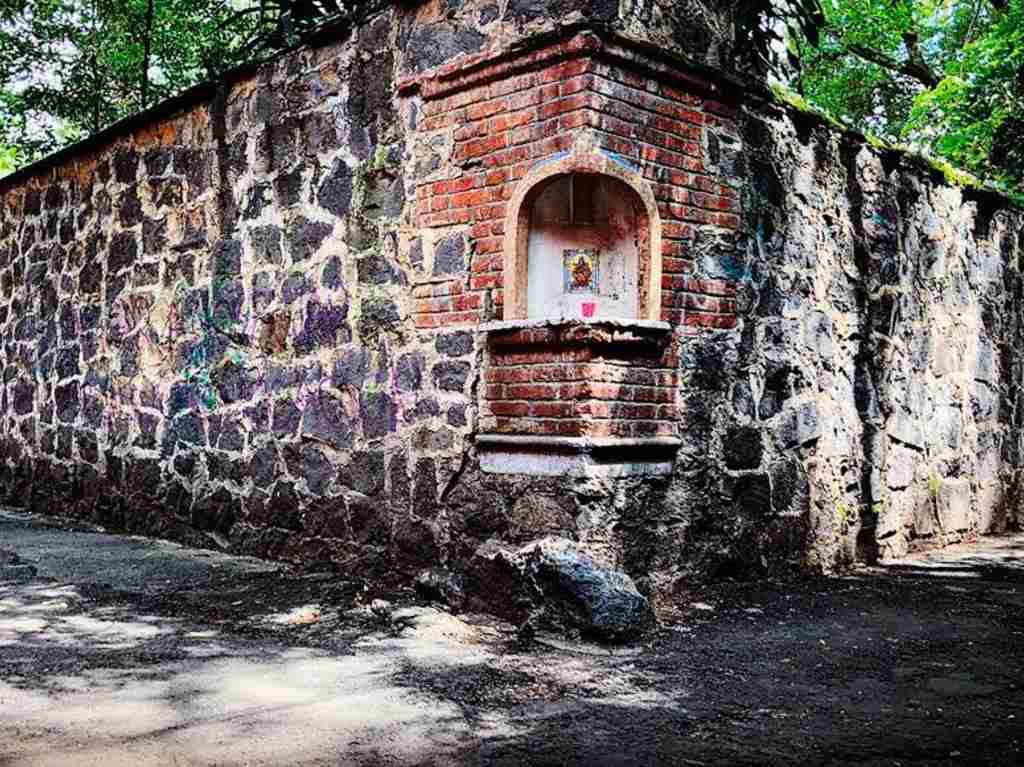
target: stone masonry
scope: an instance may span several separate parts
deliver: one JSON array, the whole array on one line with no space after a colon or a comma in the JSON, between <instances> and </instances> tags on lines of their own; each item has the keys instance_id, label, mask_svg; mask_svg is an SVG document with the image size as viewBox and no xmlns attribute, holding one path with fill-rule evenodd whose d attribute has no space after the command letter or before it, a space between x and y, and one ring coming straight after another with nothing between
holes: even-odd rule
<instances>
[{"instance_id":1,"label":"stone masonry","mask_svg":"<svg viewBox=\"0 0 1024 767\"><path fill-rule=\"evenodd\" d=\"M626 570L655 602L689 579L752 574L783 566L835 567L1004 529L1019 523L1024 414L1023 213L995 194L952 186L925 162L841 131L772 99L731 41L727 10L710 12L697 2L685 26L677 2L438 1L398 5L349 34L340 33L191 93L0 181L0 494L4 502L93 520L112 528L163 535L371 576L407 577L434 565L473 573L480 548L561 535L604 564ZM637 210L638 317L536 323L525 316L526 238L533 181L574 174L614 176ZM571 449L581 453L555 472L547 456Z\"/></svg>"}]
</instances>

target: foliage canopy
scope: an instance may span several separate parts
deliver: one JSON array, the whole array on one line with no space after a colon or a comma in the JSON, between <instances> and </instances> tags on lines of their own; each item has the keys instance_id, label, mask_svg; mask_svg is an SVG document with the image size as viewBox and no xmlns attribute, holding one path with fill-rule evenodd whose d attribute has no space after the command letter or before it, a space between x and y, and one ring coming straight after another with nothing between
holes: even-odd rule
<instances>
[{"instance_id":1,"label":"foliage canopy","mask_svg":"<svg viewBox=\"0 0 1024 767\"><path fill-rule=\"evenodd\" d=\"M1013 192L1024 188L1024 0L734 0L736 43L827 115L893 143L905 143L941 157ZM298 45L324 23L352 23L390 4L383 0L0 0L0 175L203 80L214 79L228 68Z\"/></svg>"},{"instance_id":2,"label":"foliage canopy","mask_svg":"<svg viewBox=\"0 0 1024 767\"><path fill-rule=\"evenodd\" d=\"M793 38L802 66L795 83L798 91L827 114L892 143L907 144L943 158L1014 193L1024 188L1024 0L823 0L824 20L816 44L804 37Z\"/></svg>"}]
</instances>

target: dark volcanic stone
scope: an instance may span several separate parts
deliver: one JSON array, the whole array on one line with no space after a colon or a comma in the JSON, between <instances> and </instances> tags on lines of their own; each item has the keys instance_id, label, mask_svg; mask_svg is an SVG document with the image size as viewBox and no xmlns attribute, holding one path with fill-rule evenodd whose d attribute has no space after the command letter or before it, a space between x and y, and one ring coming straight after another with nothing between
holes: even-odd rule
<instances>
[{"instance_id":1,"label":"dark volcanic stone","mask_svg":"<svg viewBox=\"0 0 1024 767\"><path fill-rule=\"evenodd\" d=\"M342 403L322 390L310 397L305 406L301 426L303 434L322 440L337 449L349 447L353 440L353 431L351 422L347 419Z\"/></svg>"},{"instance_id":2,"label":"dark volcanic stone","mask_svg":"<svg viewBox=\"0 0 1024 767\"><path fill-rule=\"evenodd\" d=\"M132 227L139 223L142 219L142 206L136 187L131 187L122 194L119 201L119 208L118 212L121 225L127 228Z\"/></svg>"},{"instance_id":3,"label":"dark volcanic stone","mask_svg":"<svg viewBox=\"0 0 1024 767\"><path fill-rule=\"evenodd\" d=\"M285 437L294 436L298 428L302 416L301 412L294 403L286 399L275 401L274 407L272 425L274 435L278 437Z\"/></svg>"},{"instance_id":4,"label":"dark volcanic stone","mask_svg":"<svg viewBox=\"0 0 1024 767\"><path fill-rule=\"evenodd\" d=\"M304 274L296 272L289 275L285 280L282 286L282 301L286 304L290 304L299 298L311 291L312 287L310 281L306 278Z\"/></svg>"},{"instance_id":5,"label":"dark volcanic stone","mask_svg":"<svg viewBox=\"0 0 1024 767\"><path fill-rule=\"evenodd\" d=\"M769 478L765 475L758 474L741 476L737 479L733 488L733 502L735 511L746 519L757 519L767 517L771 511L771 490Z\"/></svg>"},{"instance_id":6,"label":"dark volcanic stone","mask_svg":"<svg viewBox=\"0 0 1024 767\"><path fill-rule=\"evenodd\" d=\"M362 305L362 315L359 322L359 331L365 341L371 339L381 332L390 330L399 324L400 317L397 305L391 300L383 298L367 298Z\"/></svg>"},{"instance_id":7,"label":"dark volcanic stone","mask_svg":"<svg viewBox=\"0 0 1024 767\"><path fill-rule=\"evenodd\" d=\"M338 160L318 190L317 198L319 206L338 217L343 217L348 213L351 204L353 187L352 178L352 171L342 160Z\"/></svg>"},{"instance_id":8,"label":"dark volcanic stone","mask_svg":"<svg viewBox=\"0 0 1024 767\"><path fill-rule=\"evenodd\" d=\"M274 526L297 530L301 529L301 518L299 508L299 500L292 483L284 482L278 482L275 486L272 496L267 503L265 512L267 522Z\"/></svg>"},{"instance_id":9,"label":"dark volcanic stone","mask_svg":"<svg viewBox=\"0 0 1024 767\"><path fill-rule=\"evenodd\" d=\"M458 357L463 356L471 352L474 347L473 333L466 331L459 331L437 336L435 343L435 347L439 353L451 357Z\"/></svg>"},{"instance_id":10,"label":"dark volcanic stone","mask_svg":"<svg viewBox=\"0 0 1024 767\"><path fill-rule=\"evenodd\" d=\"M462 273L465 269L466 245L464 237L460 234L452 234L438 242L435 249L433 268L433 274L437 275Z\"/></svg>"},{"instance_id":11,"label":"dark volcanic stone","mask_svg":"<svg viewBox=\"0 0 1024 767\"><path fill-rule=\"evenodd\" d=\"M395 366L395 383L398 390L404 392L411 392L420 390L425 363L423 354L416 352L400 355Z\"/></svg>"},{"instance_id":12,"label":"dark volcanic stone","mask_svg":"<svg viewBox=\"0 0 1024 767\"><path fill-rule=\"evenodd\" d=\"M366 496L373 497L381 493L384 489L385 473L385 456L383 450L354 451L351 460L347 467L339 473L343 483Z\"/></svg>"},{"instance_id":13,"label":"dark volcanic stone","mask_svg":"<svg viewBox=\"0 0 1024 767\"><path fill-rule=\"evenodd\" d=\"M214 248L214 273L217 277L228 278L235 278L241 274L242 246L240 241L232 239L225 239L217 242Z\"/></svg>"},{"instance_id":14,"label":"dark volcanic stone","mask_svg":"<svg viewBox=\"0 0 1024 767\"><path fill-rule=\"evenodd\" d=\"M13 390L13 404L14 412L20 415L26 414L32 411L34 406L35 388L34 384L25 380L20 380L15 386ZM65 398L70 397L69 391L69 387L58 387L58 396L62 393ZM62 402L57 402L59 408Z\"/></svg>"},{"instance_id":15,"label":"dark volcanic stone","mask_svg":"<svg viewBox=\"0 0 1024 767\"><path fill-rule=\"evenodd\" d=\"M327 288L333 290L337 290L343 286L342 273L342 265L340 259L332 256L324 266L322 278L322 284Z\"/></svg>"},{"instance_id":16,"label":"dark volcanic stone","mask_svg":"<svg viewBox=\"0 0 1024 767\"><path fill-rule=\"evenodd\" d=\"M423 598L434 601L440 602L456 610L460 610L466 599L465 589L462 576L442 568L430 568L422 571L418 574L415 583L416 592Z\"/></svg>"},{"instance_id":17,"label":"dark volcanic stone","mask_svg":"<svg viewBox=\"0 0 1024 767\"><path fill-rule=\"evenodd\" d=\"M117 182L126 183L135 181L139 162L139 155L133 150L124 150L118 152L114 158L114 171Z\"/></svg>"},{"instance_id":18,"label":"dark volcanic stone","mask_svg":"<svg viewBox=\"0 0 1024 767\"><path fill-rule=\"evenodd\" d=\"M251 397L255 389L255 384L249 372L245 367L228 362L217 371L215 385L222 401L226 403L245 401Z\"/></svg>"},{"instance_id":19,"label":"dark volcanic stone","mask_svg":"<svg viewBox=\"0 0 1024 767\"><path fill-rule=\"evenodd\" d=\"M399 567L420 567L437 562L440 558L440 549L434 530L426 520L414 518L406 518L398 520L395 524L393 535L397 561Z\"/></svg>"},{"instance_id":20,"label":"dark volcanic stone","mask_svg":"<svg viewBox=\"0 0 1024 767\"><path fill-rule=\"evenodd\" d=\"M360 409L363 425L364 436L368 438L382 437L393 431L395 427L395 411L393 399L385 391L373 391L363 390L360 396Z\"/></svg>"},{"instance_id":21,"label":"dark volcanic stone","mask_svg":"<svg viewBox=\"0 0 1024 767\"><path fill-rule=\"evenodd\" d=\"M350 340L351 334L346 321L349 308L345 305L338 306L331 304L322 304L315 300L311 300L307 307L306 318L301 332L294 340L295 349L304 353L319 347L332 347L339 341L345 343Z\"/></svg>"},{"instance_id":22,"label":"dark volcanic stone","mask_svg":"<svg viewBox=\"0 0 1024 767\"><path fill-rule=\"evenodd\" d=\"M523 23L539 19L560 19L574 12L580 12L584 18L606 22L613 20L619 12L619 0L509 0L505 13L507 19Z\"/></svg>"},{"instance_id":23,"label":"dark volcanic stone","mask_svg":"<svg viewBox=\"0 0 1024 767\"><path fill-rule=\"evenodd\" d=\"M536 577L544 592L545 598L544 611L547 619L606 641L621 641L637 636L654 624L653 612L647 598L640 594L631 578L624 573L600 565L569 542L562 545L538 545L529 556L536 562Z\"/></svg>"},{"instance_id":24,"label":"dark volcanic stone","mask_svg":"<svg viewBox=\"0 0 1024 767\"><path fill-rule=\"evenodd\" d=\"M319 249L323 242L331 233L332 227L327 224L300 217L290 228L288 238L288 244L292 260L296 262L304 260L310 257Z\"/></svg>"},{"instance_id":25,"label":"dark volcanic stone","mask_svg":"<svg viewBox=\"0 0 1024 767\"><path fill-rule=\"evenodd\" d=\"M415 478L413 496L413 512L421 516L433 516L437 510L437 486L436 463L432 458L422 458L417 461L415 469Z\"/></svg>"},{"instance_id":26,"label":"dark volcanic stone","mask_svg":"<svg viewBox=\"0 0 1024 767\"><path fill-rule=\"evenodd\" d=\"M249 464L248 473L257 487L267 488L271 483L277 472L277 453L272 445L267 445L255 451Z\"/></svg>"},{"instance_id":27,"label":"dark volcanic stone","mask_svg":"<svg viewBox=\"0 0 1024 767\"><path fill-rule=\"evenodd\" d=\"M731 469L754 469L760 465L763 452L761 433L758 429L749 427L732 428L727 434L723 443L723 453L726 466Z\"/></svg>"},{"instance_id":28,"label":"dark volcanic stone","mask_svg":"<svg viewBox=\"0 0 1024 767\"><path fill-rule=\"evenodd\" d=\"M477 30L457 26L447 23L417 25L407 39L407 43L404 47L405 68L415 71L422 71L450 60L460 54L476 52L481 49L486 40L485 36Z\"/></svg>"},{"instance_id":29,"label":"dark volcanic stone","mask_svg":"<svg viewBox=\"0 0 1024 767\"><path fill-rule=\"evenodd\" d=\"M440 390L462 392L471 369L470 363L463 361L445 361L434 366L432 373L435 386Z\"/></svg>"},{"instance_id":30,"label":"dark volcanic stone","mask_svg":"<svg viewBox=\"0 0 1024 767\"><path fill-rule=\"evenodd\" d=\"M281 264L281 232L279 228L271 225L254 228L250 233L250 239L253 255L258 263L264 263Z\"/></svg>"},{"instance_id":31,"label":"dark volcanic stone","mask_svg":"<svg viewBox=\"0 0 1024 767\"><path fill-rule=\"evenodd\" d=\"M357 274L359 282L366 284L398 284L402 282L401 275L389 261L384 256L375 253L360 259L357 263Z\"/></svg>"},{"instance_id":32,"label":"dark volcanic stone","mask_svg":"<svg viewBox=\"0 0 1024 767\"><path fill-rule=\"evenodd\" d=\"M135 235L130 232L120 232L111 239L109 255L109 268L112 273L133 265L137 256L137 246Z\"/></svg>"},{"instance_id":33,"label":"dark volcanic stone","mask_svg":"<svg viewBox=\"0 0 1024 767\"><path fill-rule=\"evenodd\" d=\"M279 206L283 208L298 204L300 201L300 194L302 186L302 169L301 166L289 173L282 173L274 180L274 188L277 198Z\"/></svg>"},{"instance_id":34,"label":"dark volcanic stone","mask_svg":"<svg viewBox=\"0 0 1024 767\"><path fill-rule=\"evenodd\" d=\"M467 425L466 409L467 405L453 405L448 409L447 418L449 425L456 427L462 427Z\"/></svg>"},{"instance_id":35,"label":"dark volcanic stone","mask_svg":"<svg viewBox=\"0 0 1024 767\"><path fill-rule=\"evenodd\" d=\"M371 358L371 353L362 346L346 348L344 352L335 362L331 378L332 387L340 388L344 386L362 387L369 373Z\"/></svg>"},{"instance_id":36,"label":"dark volcanic stone","mask_svg":"<svg viewBox=\"0 0 1024 767\"><path fill-rule=\"evenodd\" d=\"M215 286L214 297L214 320L218 327L223 328L240 321L245 297L244 286L239 279L231 282L219 283Z\"/></svg>"}]
</instances>

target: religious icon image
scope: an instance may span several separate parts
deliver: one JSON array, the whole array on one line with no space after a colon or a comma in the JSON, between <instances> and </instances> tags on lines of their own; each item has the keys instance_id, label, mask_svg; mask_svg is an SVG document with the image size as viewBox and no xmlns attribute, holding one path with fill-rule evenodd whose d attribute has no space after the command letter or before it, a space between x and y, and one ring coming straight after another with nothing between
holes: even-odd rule
<instances>
[{"instance_id":1,"label":"religious icon image","mask_svg":"<svg viewBox=\"0 0 1024 767\"><path fill-rule=\"evenodd\" d=\"M598 273L599 251L592 249L568 249L563 252L563 269L565 290L569 293L598 293Z\"/></svg>"}]
</instances>

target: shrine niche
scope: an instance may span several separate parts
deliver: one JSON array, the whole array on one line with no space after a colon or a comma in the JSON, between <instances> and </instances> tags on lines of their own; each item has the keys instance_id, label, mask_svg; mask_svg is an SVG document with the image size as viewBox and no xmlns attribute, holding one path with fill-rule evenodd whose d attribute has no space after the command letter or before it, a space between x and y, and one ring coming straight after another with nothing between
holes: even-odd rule
<instances>
[{"instance_id":1,"label":"shrine niche","mask_svg":"<svg viewBox=\"0 0 1024 767\"><path fill-rule=\"evenodd\" d=\"M608 318L637 319L639 304L639 251L647 245L641 202L629 187L612 177L589 174L570 174L549 179L535 198L530 213L527 252L527 318Z\"/></svg>"},{"instance_id":2,"label":"shrine niche","mask_svg":"<svg viewBox=\"0 0 1024 767\"><path fill-rule=\"evenodd\" d=\"M584 149L535 168L520 183L506 222L505 253L506 295L505 320L483 325L487 350L482 432L476 439L484 472L584 476L614 476L670 473L678 441L675 372L677 350L670 324L660 320L660 220L648 185L615 157Z\"/></svg>"},{"instance_id":3,"label":"shrine niche","mask_svg":"<svg viewBox=\"0 0 1024 767\"><path fill-rule=\"evenodd\" d=\"M607 153L582 148L535 168L520 182L511 202L505 226L505 319L661 319L661 224L653 194L647 183L628 166Z\"/></svg>"}]
</instances>

